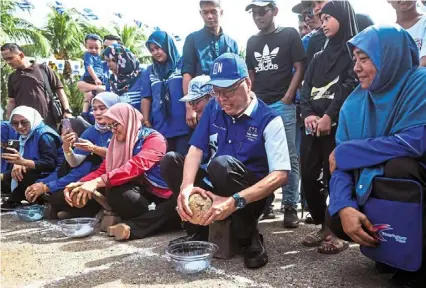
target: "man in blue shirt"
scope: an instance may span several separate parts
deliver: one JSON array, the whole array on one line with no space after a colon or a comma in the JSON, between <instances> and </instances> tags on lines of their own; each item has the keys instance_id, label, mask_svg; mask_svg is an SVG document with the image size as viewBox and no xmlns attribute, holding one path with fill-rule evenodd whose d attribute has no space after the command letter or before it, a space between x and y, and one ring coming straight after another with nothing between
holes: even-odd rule
<instances>
[{"instance_id":1,"label":"man in blue shirt","mask_svg":"<svg viewBox=\"0 0 426 288\"><path fill-rule=\"evenodd\" d=\"M238 47L236 41L224 33L220 23L223 12L221 8L220 0L200 0L200 13L203 19L205 26L200 30L192 33L188 35L185 41L183 49L183 66L182 70L183 80L183 89L184 95L188 95L188 85L192 78L205 74L209 75L211 66L214 60L222 54L227 52L238 53ZM190 105L186 105L186 120L189 127L194 128L197 123L197 115Z\"/></svg>"},{"instance_id":2,"label":"man in blue shirt","mask_svg":"<svg viewBox=\"0 0 426 288\"><path fill-rule=\"evenodd\" d=\"M192 240L208 240L208 224L231 217L232 226L241 246L245 248L244 257L245 266L249 268L259 268L268 262L267 254L257 227L258 219L265 205L266 197L286 183L290 167L290 163L284 126L281 117L251 92L251 83L244 60L234 53L225 53L214 61L209 84L213 85L214 93L216 98L207 105L190 141L191 146L185 159L173 152L168 153L161 162L162 174L169 187L177 197L177 211L185 223L185 228L190 235L171 241L175 243ZM213 203L210 209L199 218L195 218L189 207L189 196L198 193L205 198L211 198ZM204 152L208 150L211 137L217 138L217 150L210 162L206 171L200 168ZM210 181L211 187L204 182L206 175Z\"/></svg>"}]
</instances>

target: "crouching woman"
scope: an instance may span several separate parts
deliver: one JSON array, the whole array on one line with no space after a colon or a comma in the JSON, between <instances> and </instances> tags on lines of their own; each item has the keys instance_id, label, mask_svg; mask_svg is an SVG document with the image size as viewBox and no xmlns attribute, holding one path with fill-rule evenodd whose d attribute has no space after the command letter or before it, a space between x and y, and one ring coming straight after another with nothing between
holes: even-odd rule
<instances>
[{"instance_id":1,"label":"crouching woman","mask_svg":"<svg viewBox=\"0 0 426 288\"><path fill-rule=\"evenodd\" d=\"M82 178L79 183L71 183L64 192L66 200L70 206L79 207L86 205L87 201L92 201L93 193L97 190L105 195L111 208L122 220L120 224L108 227L108 234L120 241L144 238L169 227L179 227L180 221L175 209L176 200L169 188L165 184L160 174L159 163L165 154L167 147L165 138L156 131L142 125L143 117L141 113L128 104L120 103L110 108L104 115L105 121L114 135L108 148L106 159L97 170Z\"/></svg>"}]
</instances>

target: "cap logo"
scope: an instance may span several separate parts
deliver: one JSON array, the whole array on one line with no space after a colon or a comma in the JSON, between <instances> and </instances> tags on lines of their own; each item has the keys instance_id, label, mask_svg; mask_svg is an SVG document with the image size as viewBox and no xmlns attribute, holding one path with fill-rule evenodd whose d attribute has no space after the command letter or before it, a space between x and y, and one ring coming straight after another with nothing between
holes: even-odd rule
<instances>
[{"instance_id":1,"label":"cap logo","mask_svg":"<svg viewBox=\"0 0 426 288\"><path fill-rule=\"evenodd\" d=\"M221 63L214 63L213 71L213 75L215 75L221 73L222 73L223 68L223 64Z\"/></svg>"}]
</instances>

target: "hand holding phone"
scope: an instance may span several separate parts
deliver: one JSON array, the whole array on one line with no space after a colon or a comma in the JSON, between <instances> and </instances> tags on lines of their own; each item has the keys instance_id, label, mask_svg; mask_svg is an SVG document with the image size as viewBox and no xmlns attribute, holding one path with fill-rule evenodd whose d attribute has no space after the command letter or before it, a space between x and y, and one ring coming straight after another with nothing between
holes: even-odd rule
<instances>
[{"instance_id":1,"label":"hand holding phone","mask_svg":"<svg viewBox=\"0 0 426 288\"><path fill-rule=\"evenodd\" d=\"M7 145L6 149L7 148L11 148L17 150L15 151L19 151L20 145L20 144L19 140L17 140L9 139Z\"/></svg>"}]
</instances>

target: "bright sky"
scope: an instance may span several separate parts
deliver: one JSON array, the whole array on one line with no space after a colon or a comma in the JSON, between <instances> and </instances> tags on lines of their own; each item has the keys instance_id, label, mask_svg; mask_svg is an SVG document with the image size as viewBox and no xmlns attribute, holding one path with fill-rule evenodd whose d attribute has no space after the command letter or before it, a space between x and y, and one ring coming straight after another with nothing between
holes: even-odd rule
<instances>
[{"instance_id":1,"label":"bright sky","mask_svg":"<svg viewBox=\"0 0 426 288\"><path fill-rule=\"evenodd\" d=\"M190 33L201 28L203 24L199 11L199 0L130 0L61 0L65 8L75 8L81 11L85 8L90 8L100 19L92 22L98 25L108 25L111 21L128 22L133 24L133 20L138 20L145 24L152 26L158 26L163 30L178 35L183 39ZM244 11L246 6L251 0L222 0L224 12L222 26L227 34L236 39L240 47L245 47L247 39L257 31L250 14ZM386 0L350 0L356 12L370 15L376 24L393 23L396 19L394 10ZM55 2L50 0L31 0L36 7L31 13L20 11L16 13L21 17L27 19L38 26L44 26L49 10L47 4ZM278 23L284 26L290 26L297 27L297 15L291 12L291 8L301 1L295 0L278 0L279 13L277 17ZM112 13L117 12L123 14L125 20L121 20Z\"/></svg>"}]
</instances>

